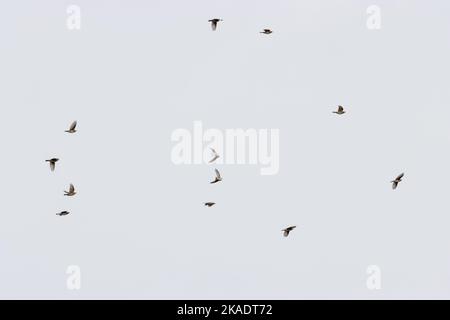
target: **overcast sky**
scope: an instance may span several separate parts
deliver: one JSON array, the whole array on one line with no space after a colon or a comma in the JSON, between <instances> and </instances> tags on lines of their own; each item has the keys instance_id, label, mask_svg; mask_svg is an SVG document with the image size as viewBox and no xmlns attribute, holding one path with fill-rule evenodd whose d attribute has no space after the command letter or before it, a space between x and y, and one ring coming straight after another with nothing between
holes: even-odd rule
<instances>
[{"instance_id":1,"label":"overcast sky","mask_svg":"<svg viewBox=\"0 0 450 320\"><path fill-rule=\"evenodd\" d=\"M0 13L0 132L1 148L0 191L0 298L241 299L362 298L450 298L450 177L449 2L414 0L310 0L306 1L228 0L132 0L14 1L4 4ZM172 132L180 127L190 130L198 119L205 128L280 129L280 173L265 177L255 165L217 165L225 180L211 186L214 165L176 165L171 162ZM81 7L81 31L68 31L66 9L71 3ZM68 290L66 268L72 264L81 267L81 290ZM375 4L381 8L381 30L368 30L366 8ZM368 290L366 268L376 264L381 270L381 290ZM404 180L394 192L389 181L405 171ZM78 133L71 135L64 132L73 120L78 120ZM62 196L71 182L79 193L72 198ZM52 157L60 158L54 173L44 160ZM212 18L223 19L214 33L207 21ZM288 238L282 237L281 228L298 225ZM339 103L348 111L342 116L331 113ZM54 215L63 209L72 213L64 218ZM272 35L259 34L264 27L274 30ZM216 201L214 208L203 207L205 201Z\"/></svg>"}]
</instances>

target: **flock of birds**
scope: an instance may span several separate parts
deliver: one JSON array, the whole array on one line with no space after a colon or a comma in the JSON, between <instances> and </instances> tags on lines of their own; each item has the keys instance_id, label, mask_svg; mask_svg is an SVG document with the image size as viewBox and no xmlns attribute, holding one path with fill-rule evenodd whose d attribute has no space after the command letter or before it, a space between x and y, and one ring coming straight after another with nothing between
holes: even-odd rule
<instances>
[{"instance_id":1,"label":"flock of birds","mask_svg":"<svg viewBox=\"0 0 450 320\"><path fill-rule=\"evenodd\" d=\"M67 196L71 197L76 195L75 186L71 183L70 183L68 192L64 190L64 196ZM59 160L59 158L52 158L44 161L49 162L51 172L52 171L54 171L56 167L56 164ZM76 132L77 121L73 121L68 130L65 130L66 133L68 133L72 134ZM65 210L58 213L56 213L56 215L61 216L65 216L69 214L70 214L70 212L66 210Z\"/></svg>"},{"instance_id":2,"label":"flock of birds","mask_svg":"<svg viewBox=\"0 0 450 320\"><path fill-rule=\"evenodd\" d=\"M402 180L404 173L400 173L395 179L391 181L392 185L392 189L396 189L398 185ZM207 21L211 23L212 30L215 31L219 22L224 21L218 18L214 18ZM296 226L290 226L281 230L286 238L292 230L296 228ZM338 115L342 115L346 113L343 106L339 105L338 106L337 110L332 112ZM210 183L216 183L223 180L220 174L220 172L215 168L216 175L215 180ZM270 29L264 29L259 33L266 34L271 34L274 32ZM212 149L214 156L210 162L215 161L219 156L216 151ZM204 205L210 207L216 204L213 202L206 202Z\"/></svg>"},{"instance_id":3,"label":"flock of birds","mask_svg":"<svg viewBox=\"0 0 450 320\"><path fill-rule=\"evenodd\" d=\"M219 182L222 181L222 178L220 173L218 169L215 169L215 175L214 180L210 182L210 184L214 184ZM218 153L212 148L211 149L213 156L209 163L211 163L215 161L220 157ZM217 203L213 202L205 202L204 205L208 207L211 207Z\"/></svg>"},{"instance_id":4,"label":"flock of birds","mask_svg":"<svg viewBox=\"0 0 450 320\"><path fill-rule=\"evenodd\" d=\"M392 185L392 189L396 189L404 176L404 173L400 173L395 179L391 181ZM209 183L211 184L215 184L223 180L221 175L218 169L215 169L215 175L214 180ZM209 20L212 30L215 31L219 22L224 21L221 19L215 18ZM74 185L71 183L69 186L69 191L64 191L64 196L74 196L76 193ZM59 158L52 158L45 161L49 162L51 171L55 171L56 164L59 160ZM77 121L74 121L70 126L68 130L65 130L66 133L72 134L76 132ZM294 225L281 230L283 232L283 236L286 237L290 234L290 232L297 227ZM213 156L209 163L212 163L217 160L220 156L212 147L211 149ZM333 111L334 114L342 115L346 113L343 106L339 105L336 111ZM259 33L266 34L271 34L274 32L270 29L264 29ZM65 210L58 213L55 215L63 216L67 215L71 212ZM217 203L213 202L205 202L204 205L208 207L212 207Z\"/></svg>"},{"instance_id":5,"label":"flock of birds","mask_svg":"<svg viewBox=\"0 0 450 320\"><path fill-rule=\"evenodd\" d=\"M215 175L214 180L210 182L210 184L214 184L219 182L222 181L222 177L218 169L215 169ZM283 232L284 237L287 237L292 230L296 228L296 226L290 226L282 230ZM211 147L212 154L213 152L213 158L208 162L211 163L218 159L221 156L212 148ZM213 202L205 202L204 205L208 207L211 207L217 203Z\"/></svg>"}]
</instances>

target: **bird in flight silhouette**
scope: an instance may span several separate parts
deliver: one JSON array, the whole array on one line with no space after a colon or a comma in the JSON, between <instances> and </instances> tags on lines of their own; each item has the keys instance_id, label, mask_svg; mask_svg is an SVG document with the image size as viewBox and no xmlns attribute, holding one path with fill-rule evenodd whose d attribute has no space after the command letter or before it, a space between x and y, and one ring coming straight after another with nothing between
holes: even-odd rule
<instances>
[{"instance_id":1,"label":"bird in flight silhouette","mask_svg":"<svg viewBox=\"0 0 450 320\"><path fill-rule=\"evenodd\" d=\"M222 179L222 178L219 171L216 168L215 171L216 175L214 180L209 183L213 184L216 183L223 180Z\"/></svg>"},{"instance_id":2,"label":"bird in flight silhouette","mask_svg":"<svg viewBox=\"0 0 450 320\"><path fill-rule=\"evenodd\" d=\"M54 171L55 169L55 165L58 160L59 162L59 159L57 158L52 158L44 161L49 162L51 171Z\"/></svg>"},{"instance_id":3,"label":"bird in flight silhouette","mask_svg":"<svg viewBox=\"0 0 450 320\"><path fill-rule=\"evenodd\" d=\"M337 113L335 114L341 115L345 113L347 111L344 111L344 108L340 105L339 104L338 109L337 111L333 111L333 113Z\"/></svg>"},{"instance_id":4,"label":"bird in flight silhouette","mask_svg":"<svg viewBox=\"0 0 450 320\"><path fill-rule=\"evenodd\" d=\"M70 125L69 130L65 130L65 132L70 133L75 133L76 131L77 121L75 121Z\"/></svg>"},{"instance_id":5,"label":"bird in flight silhouette","mask_svg":"<svg viewBox=\"0 0 450 320\"><path fill-rule=\"evenodd\" d=\"M404 173L401 173L401 174L397 176L394 180L391 181L392 185L392 189L394 189L395 190L400 182L401 182L404 175Z\"/></svg>"},{"instance_id":6,"label":"bird in flight silhouette","mask_svg":"<svg viewBox=\"0 0 450 320\"><path fill-rule=\"evenodd\" d=\"M223 21L222 19L214 18L215 19L207 20L211 23L211 27L213 31L215 31L217 27L218 22Z\"/></svg>"},{"instance_id":7,"label":"bird in flight silhouette","mask_svg":"<svg viewBox=\"0 0 450 320\"><path fill-rule=\"evenodd\" d=\"M69 191L64 191L64 195L67 196L74 196L76 193L75 188L73 184L70 184L69 189Z\"/></svg>"},{"instance_id":8,"label":"bird in flight silhouette","mask_svg":"<svg viewBox=\"0 0 450 320\"><path fill-rule=\"evenodd\" d=\"M216 151L212 148L211 149L213 154L213 158L208 162L211 163L218 159L220 157Z\"/></svg>"},{"instance_id":9,"label":"bird in flight silhouette","mask_svg":"<svg viewBox=\"0 0 450 320\"><path fill-rule=\"evenodd\" d=\"M273 31L269 29L262 29L264 30L259 33L265 34L269 34L273 33Z\"/></svg>"},{"instance_id":10,"label":"bird in flight silhouette","mask_svg":"<svg viewBox=\"0 0 450 320\"><path fill-rule=\"evenodd\" d=\"M287 237L292 230L296 228L296 226L291 226L282 230L283 232L284 237Z\"/></svg>"}]
</instances>

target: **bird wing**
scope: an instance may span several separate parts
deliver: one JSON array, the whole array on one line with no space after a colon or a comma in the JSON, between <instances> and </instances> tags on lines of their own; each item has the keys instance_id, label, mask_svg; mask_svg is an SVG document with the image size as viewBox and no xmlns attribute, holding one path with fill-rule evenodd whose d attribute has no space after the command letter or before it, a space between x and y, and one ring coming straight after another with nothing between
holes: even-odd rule
<instances>
[{"instance_id":1,"label":"bird wing","mask_svg":"<svg viewBox=\"0 0 450 320\"><path fill-rule=\"evenodd\" d=\"M397 187L398 183L394 181L392 185L392 189L395 190Z\"/></svg>"},{"instance_id":2,"label":"bird wing","mask_svg":"<svg viewBox=\"0 0 450 320\"><path fill-rule=\"evenodd\" d=\"M71 193L73 193L75 190L74 185L72 184L70 184L69 191Z\"/></svg>"},{"instance_id":3,"label":"bird wing","mask_svg":"<svg viewBox=\"0 0 450 320\"><path fill-rule=\"evenodd\" d=\"M75 129L77 125L77 121L74 121L71 125L69 129L72 130L74 130Z\"/></svg>"},{"instance_id":4,"label":"bird wing","mask_svg":"<svg viewBox=\"0 0 450 320\"><path fill-rule=\"evenodd\" d=\"M217 25L217 21L212 20L211 22L211 26L213 31L216 30Z\"/></svg>"},{"instance_id":5,"label":"bird wing","mask_svg":"<svg viewBox=\"0 0 450 320\"><path fill-rule=\"evenodd\" d=\"M339 113L340 112L344 110L342 106L339 105L338 108Z\"/></svg>"},{"instance_id":6,"label":"bird wing","mask_svg":"<svg viewBox=\"0 0 450 320\"><path fill-rule=\"evenodd\" d=\"M215 155L209 162L210 163L214 162L215 160L219 158L219 155Z\"/></svg>"},{"instance_id":7,"label":"bird wing","mask_svg":"<svg viewBox=\"0 0 450 320\"><path fill-rule=\"evenodd\" d=\"M283 233L284 237L287 237L289 234L289 230L285 229Z\"/></svg>"},{"instance_id":8,"label":"bird wing","mask_svg":"<svg viewBox=\"0 0 450 320\"><path fill-rule=\"evenodd\" d=\"M404 175L404 173L401 173L396 179L396 180L400 180Z\"/></svg>"},{"instance_id":9,"label":"bird wing","mask_svg":"<svg viewBox=\"0 0 450 320\"><path fill-rule=\"evenodd\" d=\"M54 171L55 169L55 162L51 161L50 162L50 167L51 171Z\"/></svg>"},{"instance_id":10,"label":"bird wing","mask_svg":"<svg viewBox=\"0 0 450 320\"><path fill-rule=\"evenodd\" d=\"M221 179L221 177L220 172L216 169L215 168L216 177L217 179Z\"/></svg>"}]
</instances>

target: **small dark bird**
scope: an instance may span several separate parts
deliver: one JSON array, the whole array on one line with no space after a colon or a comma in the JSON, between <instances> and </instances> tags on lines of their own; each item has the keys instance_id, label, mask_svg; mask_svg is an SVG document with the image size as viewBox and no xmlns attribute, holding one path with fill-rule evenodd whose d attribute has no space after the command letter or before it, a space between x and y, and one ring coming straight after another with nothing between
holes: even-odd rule
<instances>
[{"instance_id":1,"label":"small dark bird","mask_svg":"<svg viewBox=\"0 0 450 320\"><path fill-rule=\"evenodd\" d=\"M59 216L64 216L69 214L71 212L66 211L62 211L58 213L55 214Z\"/></svg>"},{"instance_id":2,"label":"small dark bird","mask_svg":"<svg viewBox=\"0 0 450 320\"><path fill-rule=\"evenodd\" d=\"M397 176L394 180L391 181L392 185L392 189L394 189L395 190L400 182L401 182L404 175L404 173L401 173L401 174Z\"/></svg>"},{"instance_id":3,"label":"small dark bird","mask_svg":"<svg viewBox=\"0 0 450 320\"><path fill-rule=\"evenodd\" d=\"M273 31L269 29L263 29L263 31L259 33L265 34L269 34L273 33Z\"/></svg>"},{"instance_id":4,"label":"small dark bird","mask_svg":"<svg viewBox=\"0 0 450 320\"><path fill-rule=\"evenodd\" d=\"M213 202L207 202L203 205L210 207L216 204Z\"/></svg>"},{"instance_id":5,"label":"small dark bird","mask_svg":"<svg viewBox=\"0 0 450 320\"><path fill-rule=\"evenodd\" d=\"M345 113L344 108L340 105L339 104L338 109L337 111L333 111L333 113L335 113L341 115Z\"/></svg>"},{"instance_id":6,"label":"small dark bird","mask_svg":"<svg viewBox=\"0 0 450 320\"><path fill-rule=\"evenodd\" d=\"M283 232L284 237L287 237L292 230L296 228L296 226L291 226L287 228L282 230Z\"/></svg>"},{"instance_id":7,"label":"small dark bird","mask_svg":"<svg viewBox=\"0 0 450 320\"><path fill-rule=\"evenodd\" d=\"M223 21L224 20L215 18L207 21L211 23L212 30L215 31L217 27L218 22Z\"/></svg>"},{"instance_id":8,"label":"small dark bird","mask_svg":"<svg viewBox=\"0 0 450 320\"><path fill-rule=\"evenodd\" d=\"M70 125L69 130L65 130L65 132L70 133L75 133L76 131L77 121L75 121Z\"/></svg>"},{"instance_id":9,"label":"small dark bird","mask_svg":"<svg viewBox=\"0 0 450 320\"><path fill-rule=\"evenodd\" d=\"M74 196L76 193L75 188L73 184L70 184L69 189L69 191L64 191L64 195L67 196Z\"/></svg>"},{"instance_id":10,"label":"small dark bird","mask_svg":"<svg viewBox=\"0 0 450 320\"><path fill-rule=\"evenodd\" d=\"M220 157L216 151L212 148L211 149L213 154L213 158L208 162L211 163L218 159Z\"/></svg>"},{"instance_id":11,"label":"small dark bird","mask_svg":"<svg viewBox=\"0 0 450 320\"><path fill-rule=\"evenodd\" d=\"M215 180L210 182L212 184L216 183L223 180L222 179L222 178L219 171L216 168L215 171L216 175Z\"/></svg>"},{"instance_id":12,"label":"small dark bird","mask_svg":"<svg viewBox=\"0 0 450 320\"><path fill-rule=\"evenodd\" d=\"M49 162L51 171L54 171L55 169L55 165L58 160L59 162L59 159L57 158L52 158L44 161Z\"/></svg>"}]
</instances>

